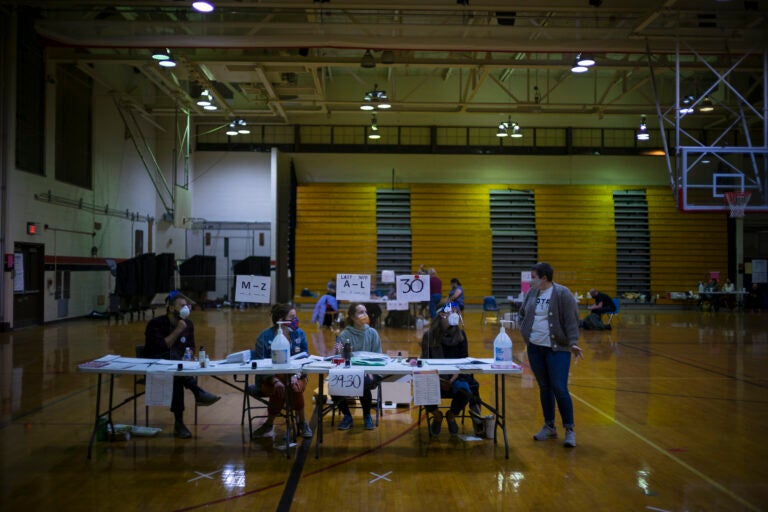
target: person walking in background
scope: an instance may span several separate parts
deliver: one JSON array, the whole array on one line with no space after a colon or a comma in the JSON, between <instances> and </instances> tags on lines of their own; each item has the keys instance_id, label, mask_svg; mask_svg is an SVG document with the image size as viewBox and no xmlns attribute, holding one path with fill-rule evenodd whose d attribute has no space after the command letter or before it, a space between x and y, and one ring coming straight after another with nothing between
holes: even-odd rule
<instances>
[{"instance_id":1,"label":"person walking in background","mask_svg":"<svg viewBox=\"0 0 768 512\"><path fill-rule=\"evenodd\" d=\"M447 302L457 304L459 308L463 313L464 309L464 291L462 286L458 278L451 278L451 289L448 297Z\"/></svg>"},{"instance_id":2,"label":"person walking in background","mask_svg":"<svg viewBox=\"0 0 768 512\"><path fill-rule=\"evenodd\" d=\"M302 437L309 438L313 437L313 432L305 417L304 392L308 376L300 374L258 375L254 384L248 386L247 390L250 395L256 397L269 397L267 420L251 435L255 438L274 436L273 422L275 417L279 414L285 403L287 393L290 393L291 405L298 418L298 430ZM251 360L267 359L271 358L271 346L280 328L278 322L288 322L288 326L284 325L284 335L289 339L291 356L304 352L308 354L308 343L304 331L300 329L295 307L291 304L276 304L272 307L271 314L273 325L260 333L257 338L255 349L251 355Z\"/></svg>"},{"instance_id":3,"label":"person walking in background","mask_svg":"<svg viewBox=\"0 0 768 512\"><path fill-rule=\"evenodd\" d=\"M527 347L529 363L540 389L540 400L545 424L533 437L537 442L558 437L555 425L555 404L558 407L565 432L564 447L576 447L573 405L568 388L568 380L572 355L577 358L582 357L582 349L578 346L579 328L578 305L571 292L568 288L553 282L553 267L547 263L541 261L532 267L531 289L526 296L519 312L520 330Z\"/></svg>"},{"instance_id":4,"label":"person walking in background","mask_svg":"<svg viewBox=\"0 0 768 512\"><path fill-rule=\"evenodd\" d=\"M187 350L194 355L195 349L194 324L189 319L191 311L189 299L174 289L166 298L167 314L152 319L147 323L145 331L145 342L143 358L182 360ZM175 419L174 428L174 433L176 437L183 439L191 438L192 434L185 425L183 421L184 403L184 388L191 390L199 406L208 406L218 401L220 397L204 390L197 385L197 378L189 376L173 377L171 409Z\"/></svg>"},{"instance_id":5,"label":"person walking in background","mask_svg":"<svg viewBox=\"0 0 768 512\"><path fill-rule=\"evenodd\" d=\"M430 318L434 319L437 314L437 307L440 303L442 299L442 282L434 268L430 268L428 272L429 273L430 293L430 302L429 306L430 314Z\"/></svg>"}]
</instances>

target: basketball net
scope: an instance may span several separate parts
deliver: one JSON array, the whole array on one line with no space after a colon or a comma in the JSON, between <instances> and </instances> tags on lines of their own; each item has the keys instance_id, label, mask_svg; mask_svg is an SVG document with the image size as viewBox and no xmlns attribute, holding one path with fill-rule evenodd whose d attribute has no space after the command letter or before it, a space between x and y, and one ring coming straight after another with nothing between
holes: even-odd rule
<instances>
[{"instance_id":1,"label":"basketball net","mask_svg":"<svg viewBox=\"0 0 768 512\"><path fill-rule=\"evenodd\" d=\"M737 192L727 192L724 194L730 210L730 217L735 218L743 218L745 215L745 209L751 196L751 192L745 191L741 191Z\"/></svg>"}]
</instances>

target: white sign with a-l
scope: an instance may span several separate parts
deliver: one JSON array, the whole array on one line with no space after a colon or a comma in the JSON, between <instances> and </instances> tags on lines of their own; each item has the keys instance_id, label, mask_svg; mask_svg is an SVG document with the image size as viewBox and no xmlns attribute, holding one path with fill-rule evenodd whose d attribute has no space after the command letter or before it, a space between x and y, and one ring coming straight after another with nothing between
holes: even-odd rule
<instances>
[{"instance_id":1,"label":"white sign with a-l","mask_svg":"<svg viewBox=\"0 0 768 512\"><path fill-rule=\"evenodd\" d=\"M260 303L269 304L271 295L271 278L266 276L241 275L237 275L235 286L235 302L241 302Z\"/></svg>"},{"instance_id":2,"label":"white sign with a-l","mask_svg":"<svg viewBox=\"0 0 768 512\"><path fill-rule=\"evenodd\" d=\"M338 300L344 300L352 302L366 302L370 301L371 293L371 284L370 275L364 274L337 274L336 291L336 296Z\"/></svg>"},{"instance_id":3,"label":"white sign with a-l","mask_svg":"<svg viewBox=\"0 0 768 512\"><path fill-rule=\"evenodd\" d=\"M398 301L413 302L424 302L430 300L430 286L429 276L417 274L417 275L410 274L408 275L398 275L396 278L396 292Z\"/></svg>"}]
</instances>

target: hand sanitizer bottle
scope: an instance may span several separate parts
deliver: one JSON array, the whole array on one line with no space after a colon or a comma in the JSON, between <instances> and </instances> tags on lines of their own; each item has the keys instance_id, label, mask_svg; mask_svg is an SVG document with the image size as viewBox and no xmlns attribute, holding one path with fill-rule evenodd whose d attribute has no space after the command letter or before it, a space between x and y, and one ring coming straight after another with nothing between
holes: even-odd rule
<instances>
[{"instance_id":1,"label":"hand sanitizer bottle","mask_svg":"<svg viewBox=\"0 0 768 512\"><path fill-rule=\"evenodd\" d=\"M206 353L203 346L201 346L199 350L198 356L198 360L200 365L200 368L205 368L207 365L207 358Z\"/></svg>"},{"instance_id":2,"label":"hand sanitizer bottle","mask_svg":"<svg viewBox=\"0 0 768 512\"><path fill-rule=\"evenodd\" d=\"M491 366L494 368L513 368L512 351L512 343L511 339L507 334L504 327L504 323L510 322L502 319L499 333L494 341L494 361Z\"/></svg>"},{"instance_id":3,"label":"hand sanitizer bottle","mask_svg":"<svg viewBox=\"0 0 768 512\"><path fill-rule=\"evenodd\" d=\"M282 324L286 324L289 322L278 322L278 332L271 345L271 357L273 365L283 365L288 364L289 360L290 343L284 335L282 331Z\"/></svg>"}]
</instances>

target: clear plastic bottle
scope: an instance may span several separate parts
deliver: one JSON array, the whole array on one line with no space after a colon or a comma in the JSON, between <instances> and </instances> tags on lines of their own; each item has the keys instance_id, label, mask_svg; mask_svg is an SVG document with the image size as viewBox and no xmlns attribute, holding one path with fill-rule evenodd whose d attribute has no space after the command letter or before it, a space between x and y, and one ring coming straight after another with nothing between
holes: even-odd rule
<instances>
[{"instance_id":1,"label":"clear plastic bottle","mask_svg":"<svg viewBox=\"0 0 768 512\"><path fill-rule=\"evenodd\" d=\"M504 323L510 322L502 319L499 333L494 341L494 361L491 366L494 368L513 368L512 349L512 341L505 331Z\"/></svg>"},{"instance_id":2,"label":"clear plastic bottle","mask_svg":"<svg viewBox=\"0 0 768 512\"><path fill-rule=\"evenodd\" d=\"M191 361L192 359L192 351L191 347L187 347L185 350L185 352L183 358L184 361Z\"/></svg>"},{"instance_id":3,"label":"clear plastic bottle","mask_svg":"<svg viewBox=\"0 0 768 512\"><path fill-rule=\"evenodd\" d=\"M198 355L198 359L201 368L205 368L207 365L207 356L203 346L200 346L199 352Z\"/></svg>"},{"instance_id":4,"label":"clear plastic bottle","mask_svg":"<svg viewBox=\"0 0 768 512\"><path fill-rule=\"evenodd\" d=\"M285 324L289 322L278 322L278 332L272 343L270 348L271 352L271 357L273 365L283 365L288 364L289 360L290 344L288 340L282 332L282 324Z\"/></svg>"}]
</instances>

